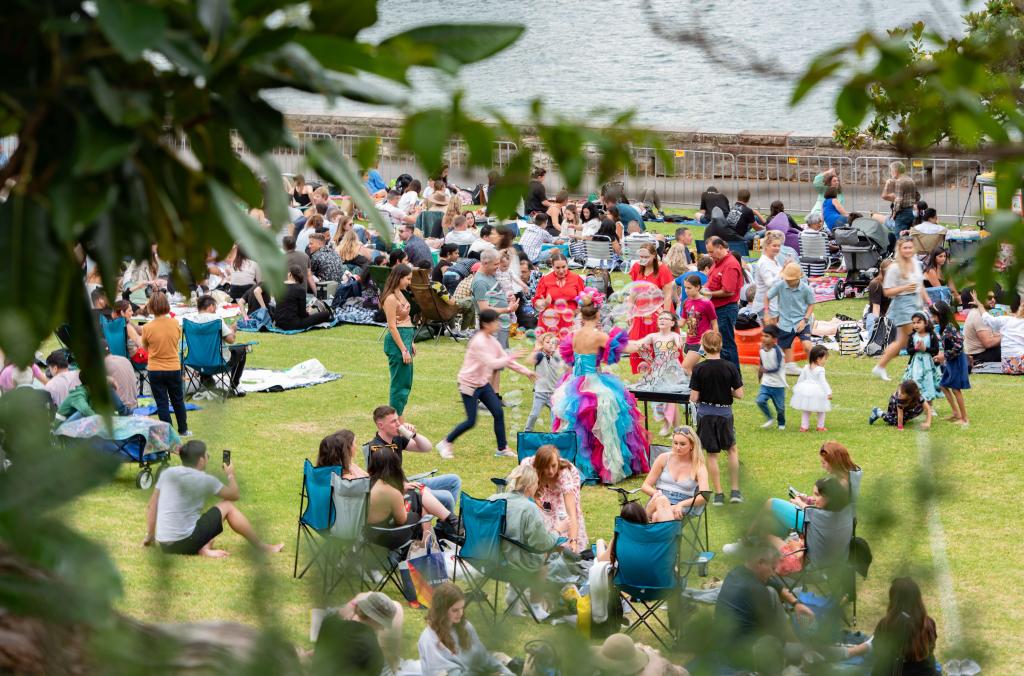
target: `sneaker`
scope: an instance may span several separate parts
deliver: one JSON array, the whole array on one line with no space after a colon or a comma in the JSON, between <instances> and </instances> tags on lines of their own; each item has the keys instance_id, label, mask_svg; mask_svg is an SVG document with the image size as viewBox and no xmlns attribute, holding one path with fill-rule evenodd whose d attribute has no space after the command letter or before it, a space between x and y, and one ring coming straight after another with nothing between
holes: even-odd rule
<instances>
[{"instance_id":1,"label":"sneaker","mask_svg":"<svg viewBox=\"0 0 1024 676\"><path fill-rule=\"evenodd\" d=\"M818 432L826 432L829 430L825 427L817 427L816 430Z\"/></svg>"},{"instance_id":2,"label":"sneaker","mask_svg":"<svg viewBox=\"0 0 1024 676\"><path fill-rule=\"evenodd\" d=\"M878 365L877 365L872 368L871 373L879 378L884 381L890 381L891 379L885 369Z\"/></svg>"},{"instance_id":3,"label":"sneaker","mask_svg":"<svg viewBox=\"0 0 1024 676\"><path fill-rule=\"evenodd\" d=\"M800 375L801 371L801 367L797 364L793 362L786 363L786 369L785 371L786 375Z\"/></svg>"},{"instance_id":4,"label":"sneaker","mask_svg":"<svg viewBox=\"0 0 1024 676\"><path fill-rule=\"evenodd\" d=\"M715 506L724 506L725 502L724 495L723 493L715 493L713 498L712 505Z\"/></svg>"},{"instance_id":5,"label":"sneaker","mask_svg":"<svg viewBox=\"0 0 1024 676\"><path fill-rule=\"evenodd\" d=\"M182 438L188 438L194 436L194 433L190 430L189 430L185 432L179 432L179 437Z\"/></svg>"},{"instance_id":6,"label":"sneaker","mask_svg":"<svg viewBox=\"0 0 1024 676\"><path fill-rule=\"evenodd\" d=\"M805 427L800 427L799 430L801 432L808 432L809 430L809 428Z\"/></svg>"},{"instance_id":7,"label":"sneaker","mask_svg":"<svg viewBox=\"0 0 1024 676\"><path fill-rule=\"evenodd\" d=\"M495 457L509 457L516 458L517 454L506 447L505 449L500 449L495 452Z\"/></svg>"},{"instance_id":8,"label":"sneaker","mask_svg":"<svg viewBox=\"0 0 1024 676\"><path fill-rule=\"evenodd\" d=\"M768 419L759 427L762 429L769 429L774 428L776 424L774 420L770 419Z\"/></svg>"},{"instance_id":9,"label":"sneaker","mask_svg":"<svg viewBox=\"0 0 1024 676\"><path fill-rule=\"evenodd\" d=\"M880 408L875 407L872 410L868 421L870 425L873 425L876 421L882 417L882 412Z\"/></svg>"},{"instance_id":10,"label":"sneaker","mask_svg":"<svg viewBox=\"0 0 1024 676\"><path fill-rule=\"evenodd\" d=\"M453 444L445 439L439 442L436 447L440 457L447 460L454 459Z\"/></svg>"},{"instance_id":11,"label":"sneaker","mask_svg":"<svg viewBox=\"0 0 1024 676\"><path fill-rule=\"evenodd\" d=\"M731 555L738 554L742 551L743 543L736 541L738 542L728 543L722 546L722 553L726 555Z\"/></svg>"},{"instance_id":12,"label":"sneaker","mask_svg":"<svg viewBox=\"0 0 1024 676\"><path fill-rule=\"evenodd\" d=\"M744 502L744 498L739 490L732 490L730 496L730 503L737 504Z\"/></svg>"},{"instance_id":13,"label":"sneaker","mask_svg":"<svg viewBox=\"0 0 1024 676\"><path fill-rule=\"evenodd\" d=\"M785 425L779 425L777 429L780 431L785 431Z\"/></svg>"}]
</instances>

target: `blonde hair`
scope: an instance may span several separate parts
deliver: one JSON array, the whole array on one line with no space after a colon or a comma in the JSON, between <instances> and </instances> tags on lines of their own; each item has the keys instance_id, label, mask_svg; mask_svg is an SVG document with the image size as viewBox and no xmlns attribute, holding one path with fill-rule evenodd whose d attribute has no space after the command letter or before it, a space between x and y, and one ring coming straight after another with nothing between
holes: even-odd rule
<instances>
[{"instance_id":1,"label":"blonde hair","mask_svg":"<svg viewBox=\"0 0 1024 676\"><path fill-rule=\"evenodd\" d=\"M531 465L518 465L506 478L507 483L506 485L508 492L516 492L525 494L534 492L539 485L539 479L535 468Z\"/></svg>"},{"instance_id":2,"label":"blonde hair","mask_svg":"<svg viewBox=\"0 0 1024 676\"><path fill-rule=\"evenodd\" d=\"M710 354L720 354L722 347L722 335L717 331L713 330L709 330L701 336L701 345L705 351Z\"/></svg>"},{"instance_id":3,"label":"blonde hair","mask_svg":"<svg viewBox=\"0 0 1024 676\"><path fill-rule=\"evenodd\" d=\"M453 227L454 218L461 215L462 209L461 200L452 197L449 201L442 218L442 231L446 233Z\"/></svg>"},{"instance_id":4,"label":"blonde hair","mask_svg":"<svg viewBox=\"0 0 1024 676\"><path fill-rule=\"evenodd\" d=\"M671 244L671 246L665 256L663 262L672 270L673 274L682 274L686 269L686 261L685 246L679 243Z\"/></svg>"},{"instance_id":5,"label":"blonde hair","mask_svg":"<svg viewBox=\"0 0 1024 676\"><path fill-rule=\"evenodd\" d=\"M706 455L704 450L694 428L690 426L683 426L673 430L673 437L677 435L685 437L690 441L691 447L690 456L692 468L692 479L697 480L699 470L706 468Z\"/></svg>"},{"instance_id":6,"label":"blonde hair","mask_svg":"<svg viewBox=\"0 0 1024 676\"><path fill-rule=\"evenodd\" d=\"M783 243L785 238L783 232L776 230L772 230L767 232L764 239L766 244L776 241L781 244Z\"/></svg>"},{"instance_id":7,"label":"blonde hair","mask_svg":"<svg viewBox=\"0 0 1024 676\"><path fill-rule=\"evenodd\" d=\"M359 253L362 245L358 237L354 231L350 230L346 232L337 248L337 252L342 261L350 260L356 257Z\"/></svg>"}]
</instances>

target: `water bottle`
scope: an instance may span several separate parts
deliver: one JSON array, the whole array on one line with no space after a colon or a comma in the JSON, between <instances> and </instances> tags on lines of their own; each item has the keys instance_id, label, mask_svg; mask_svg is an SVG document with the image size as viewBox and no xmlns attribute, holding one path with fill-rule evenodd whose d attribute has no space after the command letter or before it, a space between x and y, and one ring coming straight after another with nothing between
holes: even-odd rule
<instances>
[{"instance_id":1,"label":"water bottle","mask_svg":"<svg viewBox=\"0 0 1024 676\"><path fill-rule=\"evenodd\" d=\"M697 561L698 571L698 575L702 577L707 576L707 566L709 559L706 553L701 553L698 557Z\"/></svg>"}]
</instances>

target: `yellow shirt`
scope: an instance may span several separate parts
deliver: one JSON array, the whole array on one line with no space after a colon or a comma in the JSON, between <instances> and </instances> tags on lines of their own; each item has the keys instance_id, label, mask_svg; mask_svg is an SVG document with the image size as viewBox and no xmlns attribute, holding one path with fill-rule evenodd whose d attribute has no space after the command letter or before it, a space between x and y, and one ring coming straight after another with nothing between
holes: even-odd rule
<instances>
[{"instance_id":1,"label":"yellow shirt","mask_svg":"<svg viewBox=\"0 0 1024 676\"><path fill-rule=\"evenodd\" d=\"M145 324L142 328L142 341L149 354L148 371L173 371L181 369L179 347L182 334L181 328L176 320L167 315L163 315Z\"/></svg>"}]
</instances>

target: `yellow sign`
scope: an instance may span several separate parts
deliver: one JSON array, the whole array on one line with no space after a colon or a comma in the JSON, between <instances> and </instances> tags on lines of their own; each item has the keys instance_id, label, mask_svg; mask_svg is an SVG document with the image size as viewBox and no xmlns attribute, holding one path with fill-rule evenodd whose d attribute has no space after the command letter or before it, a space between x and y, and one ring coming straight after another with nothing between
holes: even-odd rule
<instances>
[{"instance_id":1,"label":"yellow sign","mask_svg":"<svg viewBox=\"0 0 1024 676\"><path fill-rule=\"evenodd\" d=\"M799 158L790 156L787 160L789 165L790 164L794 165L798 164L798 159Z\"/></svg>"},{"instance_id":2,"label":"yellow sign","mask_svg":"<svg viewBox=\"0 0 1024 676\"><path fill-rule=\"evenodd\" d=\"M912 164L911 162L913 168L923 168L924 164L922 160L912 160Z\"/></svg>"},{"instance_id":3,"label":"yellow sign","mask_svg":"<svg viewBox=\"0 0 1024 676\"><path fill-rule=\"evenodd\" d=\"M687 151L683 150L678 150L678 149L674 151L674 156L678 158L679 157L684 157Z\"/></svg>"}]
</instances>

